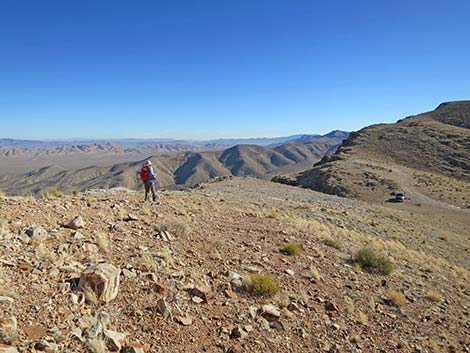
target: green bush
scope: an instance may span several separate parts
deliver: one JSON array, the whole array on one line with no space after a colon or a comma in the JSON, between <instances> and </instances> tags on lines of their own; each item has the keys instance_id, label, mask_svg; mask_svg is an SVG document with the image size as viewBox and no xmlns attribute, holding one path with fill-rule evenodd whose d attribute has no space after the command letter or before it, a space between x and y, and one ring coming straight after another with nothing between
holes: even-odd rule
<instances>
[{"instance_id":1,"label":"green bush","mask_svg":"<svg viewBox=\"0 0 470 353\"><path fill-rule=\"evenodd\" d=\"M387 275L393 271L393 264L389 259L382 255L375 253L372 249L368 248L361 248L356 254L354 258L354 262L358 264L361 268L369 271Z\"/></svg>"},{"instance_id":2,"label":"green bush","mask_svg":"<svg viewBox=\"0 0 470 353\"><path fill-rule=\"evenodd\" d=\"M248 277L247 280L246 286L249 291L257 295L262 296L270 296L274 295L279 292L279 284L273 276L269 274L263 274L259 273L257 274L253 274Z\"/></svg>"},{"instance_id":3,"label":"green bush","mask_svg":"<svg viewBox=\"0 0 470 353\"><path fill-rule=\"evenodd\" d=\"M295 256L301 254L303 248L302 244L295 242L288 242L282 246L281 251L283 253L290 256Z\"/></svg>"},{"instance_id":4,"label":"green bush","mask_svg":"<svg viewBox=\"0 0 470 353\"><path fill-rule=\"evenodd\" d=\"M48 190L47 195L50 197L62 197L63 195L63 193L59 190L56 188L52 188Z\"/></svg>"}]
</instances>

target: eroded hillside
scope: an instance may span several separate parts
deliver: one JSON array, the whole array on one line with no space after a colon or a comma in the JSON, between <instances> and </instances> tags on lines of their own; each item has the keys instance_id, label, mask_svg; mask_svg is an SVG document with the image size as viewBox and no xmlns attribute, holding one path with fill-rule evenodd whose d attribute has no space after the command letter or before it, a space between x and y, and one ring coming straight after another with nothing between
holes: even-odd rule
<instances>
[{"instance_id":1,"label":"eroded hillside","mask_svg":"<svg viewBox=\"0 0 470 353\"><path fill-rule=\"evenodd\" d=\"M470 101L443 103L434 111L406 118L394 124L386 124L372 125L352 134L332 156L325 158L313 168L301 173L294 178L280 179L281 181L336 195L361 198L365 200L382 202L389 197L390 191L405 190L418 203L434 203L438 207L448 205L466 208L470 207Z\"/></svg>"}]
</instances>

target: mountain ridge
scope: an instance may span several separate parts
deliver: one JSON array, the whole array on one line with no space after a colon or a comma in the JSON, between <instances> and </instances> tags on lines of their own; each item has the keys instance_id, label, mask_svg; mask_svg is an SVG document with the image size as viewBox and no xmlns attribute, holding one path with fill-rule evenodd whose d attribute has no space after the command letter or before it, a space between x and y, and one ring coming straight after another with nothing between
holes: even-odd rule
<instances>
[{"instance_id":1,"label":"mountain ridge","mask_svg":"<svg viewBox=\"0 0 470 353\"><path fill-rule=\"evenodd\" d=\"M131 189L136 189L142 187L139 177L136 173L144 161L149 159L153 162L157 176L158 187L171 187L197 184L221 176L254 176L260 178L268 179L280 172L294 172L302 170L313 164L327 153L331 153L341 142L341 138L337 137L311 136L310 138L291 141L274 147L254 145L236 145L220 151L184 151L180 153L149 156L135 161L118 163L111 166L86 167L73 170L54 165L37 169L22 175L6 176L0 179L0 189L11 194L19 194L32 193L36 195L47 192L48 189L55 188L68 192L93 188L108 188L122 186Z\"/></svg>"}]
</instances>

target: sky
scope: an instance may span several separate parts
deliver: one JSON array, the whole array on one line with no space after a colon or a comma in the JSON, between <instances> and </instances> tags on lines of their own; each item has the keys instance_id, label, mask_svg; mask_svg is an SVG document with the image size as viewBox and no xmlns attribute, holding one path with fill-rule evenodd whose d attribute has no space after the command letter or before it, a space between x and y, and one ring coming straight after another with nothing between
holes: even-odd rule
<instances>
[{"instance_id":1,"label":"sky","mask_svg":"<svg viewBox=\"0 0 470 353\"><path fill-rule=\"evenodd\" d=\"M470 1L400 0L388 1L366 0L319 1L311 0L194 0L190 1L128 0L0 0L0 137L36 139L91 138L195 138L283 136L298 133L324 133L336 129L352 131L374 123L395 121L406 116L435 109L440 102L470 99Z\"/></svg>"}]
</instances>

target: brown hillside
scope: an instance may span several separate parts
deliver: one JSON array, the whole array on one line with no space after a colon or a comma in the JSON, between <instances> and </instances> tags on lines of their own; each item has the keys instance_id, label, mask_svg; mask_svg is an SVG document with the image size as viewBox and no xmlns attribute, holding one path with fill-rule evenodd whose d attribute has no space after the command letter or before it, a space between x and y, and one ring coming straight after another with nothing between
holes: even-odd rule
<instances>
[{"instance_id":1,"label":"brown hillside","mask_svg":"<svg viewBox=\"0 0 470 353\"><path fill-rule=\"evenodd\" d=\"M434 111L406 118L394 124L386 124L372 125L352 134L332 156L323 158L314 168L301 173L293 179L281 179L281 181L336 195L357 197L368 200L384 201L391 192L400 189L408 190L415 195L416 203L437 201L462 207L470 207L470 101L443 103Z\"/></svg>"}]
</instances>

